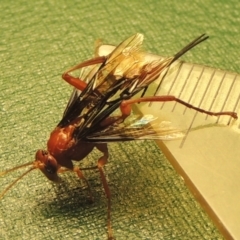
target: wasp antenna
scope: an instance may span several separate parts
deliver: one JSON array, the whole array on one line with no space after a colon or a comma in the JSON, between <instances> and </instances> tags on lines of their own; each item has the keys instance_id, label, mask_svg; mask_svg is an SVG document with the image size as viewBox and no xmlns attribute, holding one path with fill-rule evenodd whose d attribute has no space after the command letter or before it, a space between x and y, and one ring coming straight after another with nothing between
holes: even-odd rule
<instances>
[{"instance_id":1,"label":"wasp antenna","mask_svg":"<svg viewBox=\"0 0 240 240\"><path fill-rule=\"evenodd\" d=\"M209 36L205 34L202 34L187 45L176 54L174 56L171 62L173 62L179 58L188 51L197 45L209 38Z\"/></svg>"},{"instance_id":2,"label":"wasp antenna","mask_svg":"<svg viewBox=\"0 0 240 240\"><path fill-rule=\"evenodd\" d=\"M9 189L10 189L21 179L31 171L34 169L35 169L37 168L33 167L29 169L21 175L10 184L0 193L0 199L4 196Z\"/></svg>"},{"instance_id":3,"label":"wasp antenna","mask_svg":"<svg viewBox=\"0 0 240 240\"><path fill-rule=\"evenodd\" d=\"M22 168L33 164L33 162L29 162L18 166L16 166L10 169L4 171L0 173L0 176L4 176L4 175L8 174L8 173L16 170Z\"/></svg>"}]
</instances>

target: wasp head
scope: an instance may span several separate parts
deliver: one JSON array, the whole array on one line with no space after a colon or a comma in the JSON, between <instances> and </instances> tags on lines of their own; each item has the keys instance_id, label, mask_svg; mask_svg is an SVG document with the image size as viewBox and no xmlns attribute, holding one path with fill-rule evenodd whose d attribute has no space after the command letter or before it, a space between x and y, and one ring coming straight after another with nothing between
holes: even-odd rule
<instances>
[{"instance_id":1,"label":"wasp head","mask_svg":"<svg viewBox=\"0 0 240 240\"><path fill-rule=\"evenodd\" d=\"M36 153L35 160L34 164L36 168L39 168L48 179L54 182L59 182L60 179L57 173L59 167L56 160L48 151L42 150L38 150Z\"/></svg>"}]
</instances>

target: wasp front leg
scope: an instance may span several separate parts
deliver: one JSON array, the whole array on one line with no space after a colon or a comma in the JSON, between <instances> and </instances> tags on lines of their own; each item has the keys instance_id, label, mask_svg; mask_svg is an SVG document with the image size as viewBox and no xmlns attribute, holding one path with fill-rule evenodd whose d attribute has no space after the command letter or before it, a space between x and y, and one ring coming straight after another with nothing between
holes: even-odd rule
<instances>
[{"instance_id":1,"label":"wasp front leg","mask_svg":"<svg viewBox=\"0 0 240 240\"><path fill-rule=\"evenodd\" d=\"M94 199L92 194L90 185L88 181L85 177L82 171L83 170L89 170L96 169L96 167L89 168L85 168L81 169L78 167L76 165L73 169L63 168L62 167L58 169L58 173L60 173L60 174L65 172L72 171L76 173L77 175L87 186L89 194L89 199L88 199L90 203L93 203L94 201Z\"/></svg>"},{"instance_id":2,"label":"wasp front leg","mask_svg":"<svg viewBox=\"0 0 240 240\"><path fill-rule=\"evenodd\" d=\"M108 201L107 204L107 218L108 236L108 240L112 240L114 239L113 236L111 224L111 194L105 175L103 169L103 167L107 164L109 155L108 150L107 144L105 143L101 144L96 144L96 148L101 152L103 153L103 156L98 159L98 161L97 165L100 175L101 179L104 189Z\"/></svg>"},{"instance_id":3,"label":"wasp front leg","mask_svg":"<svg viewBox=\"0 0 240 240\"><path fill-rule=\"evenodd\" d=\"M75 87L77 89L81 91L83 91L87 85L87 83L80 79L69 75L69 73L75 70L76 70L89 66L104 63L106 59L106 57L102 56L101 57L97 57L83 62L73 67L62 74L62 78L71 85Z\"/></svg>"},{"instance_id":4,"label":"wasp front leg","mask_svg":"<svg viewBox=\"0 0 240 240\"><path fill-rule=\"evenodd\" d=\"M103 144L96 144L96 148L101 152L103 153L103 156L98 159L97 167L98 167L100 173L101 179L102 180L104 189L108 199L110 199L111 196L109 188L102 168L107 164L109 156L107 144L105 143L101 143Z\"/></svg>"}]
</instances>

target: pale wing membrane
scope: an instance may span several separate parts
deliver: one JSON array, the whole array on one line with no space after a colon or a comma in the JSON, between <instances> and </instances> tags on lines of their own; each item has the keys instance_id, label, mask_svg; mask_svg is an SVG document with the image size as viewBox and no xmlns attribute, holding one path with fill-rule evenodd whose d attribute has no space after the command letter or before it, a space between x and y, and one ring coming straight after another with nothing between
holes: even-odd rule
<instances>
[{"instance_id":1,"label":"pale wing membrane","mask_svg":"<svg viewBox=\"0 0 240 240\"><path fill-rule=\"evenodd\" d=\"M143 39L143 34L136 34L131 37L127 39L115 48L113 52L109 54L104 65L100 68L97 74L97 84L96 89L103 94L105 90L111 91L110 87L113 85L116 85L116 81L123 78L123 77L128 78L127 74L129 74L129 69L139 69L138 63L143 60L142 55L139 51L141 47Z\"/></svg>"},{"instance_id":2,"label":"pale wing membrane","mask_svg":"<svg viewBox=\"0 0 240 240\"><path fill-rule=\"evenodd\" d=\"M126 55L131 54L134 52L140 51L139 50L142 45L143 41L144 38L142 34L137 33L137 34L134 35L128 38L124 41L118 45L118 47L114 49L114 50L109 56L107 62L108 63L112 61L118 57L118 56L123 54Z\"/></svg>"},{"instance_id":3,"label":"pale wing membrane","mask_svg":"<svg viewBox=\"0 0 240 240\"><path fill-rule=\"evenodd\" d=\"M93 142L111 142L124 141L137 140L150 139L171 140L184 137L184 133L176 128L174 128L170 122L166 121L162 121L158 118L152 115L138 116L132 115L126 122L113 126L108 127L108 128L93 134L87 137L87 140Z\"/></svg>"}]
</instances>

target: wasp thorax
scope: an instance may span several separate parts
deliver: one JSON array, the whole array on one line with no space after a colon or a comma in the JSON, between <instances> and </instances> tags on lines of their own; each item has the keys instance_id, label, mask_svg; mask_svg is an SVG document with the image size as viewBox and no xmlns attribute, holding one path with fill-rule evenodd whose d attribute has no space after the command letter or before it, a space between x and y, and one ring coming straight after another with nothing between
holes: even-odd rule
<instances>
[{"instance_id":1,"label":"wasp thorax","mask_svg":"<svg viewBox=\"0 0 240 240\"><path fill-rule=\"evenodd\" d=\"M57 174L58 169L58 165L56 160L48 151L44 150L38 150L36 153L35 157L35 161L36 167L40 169L48 179L52 181L57 182L59 181L59 178Z\"/></svg>"}]
</instances>

